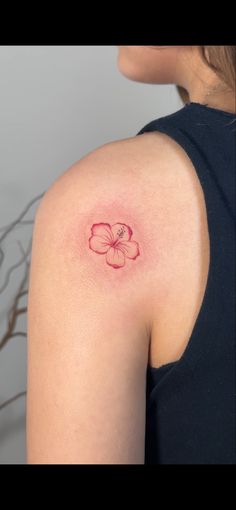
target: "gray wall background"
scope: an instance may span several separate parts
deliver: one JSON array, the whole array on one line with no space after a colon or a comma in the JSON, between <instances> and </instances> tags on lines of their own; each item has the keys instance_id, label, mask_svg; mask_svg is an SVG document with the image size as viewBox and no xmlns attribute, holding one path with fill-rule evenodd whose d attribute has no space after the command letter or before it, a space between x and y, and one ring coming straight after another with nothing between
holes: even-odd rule
<instances>
[{"instance_id":1,"label":"gray wall background","mask_svg":"<svg viewBox=\"0 0 236 510\"><path fill-rule=\"evenodd\" d=\"M117 68L117 46L0 46L0 228L12 222L20 213L29 201L47 189L57 177L76 161L90 151L107 142L133 136L148 122L156 118L176 111L183 106L173 85L151 85L132 82L121 75ZM0 464L25 463L26 459L25 446L25 396L0 411ZM26 388L26 351L27 339L20 337L11 339L0 352L0 403ZM5 259L0 274L0 288L4 281L7 269L21 258L19 239L25 250L32 233L32 225L27 225L15 228L4 244ZM13 271L9 284L4 292L0 294L0 335L2 336L6 328L7 313L23 274L23 266ZM26 315L18 319L17 331L26 331ZM32 206L25 219L33 219L36 207ZM22 306L27 303L26 297L21 299Z\"/></svg>"}]
</instances>

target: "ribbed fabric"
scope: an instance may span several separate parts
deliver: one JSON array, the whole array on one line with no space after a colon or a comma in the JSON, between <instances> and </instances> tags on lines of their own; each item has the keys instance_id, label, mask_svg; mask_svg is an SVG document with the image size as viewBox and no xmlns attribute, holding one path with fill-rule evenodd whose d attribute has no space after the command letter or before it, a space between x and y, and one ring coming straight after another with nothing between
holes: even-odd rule
<instances>
[{"instance_id":1,"label":"ribbed fabric","mask_svg":"<svg viewBox=\"0 0 236 510\"><path fill-rule=\"evenodd\" d=\"M236 115L196 103L189 103L173 114L151 121L138 132L137 136L145 132L159 131L170 136L184 149L193 164L203 190L206 205L210 245L210 263L207 284L201 308L187 346L180 360L157 368L147 367L145 464L236 464L236 419L235 335L236 291L235 266L236 252L235 240L236 166Z\"/></svg>"}]
</instances>

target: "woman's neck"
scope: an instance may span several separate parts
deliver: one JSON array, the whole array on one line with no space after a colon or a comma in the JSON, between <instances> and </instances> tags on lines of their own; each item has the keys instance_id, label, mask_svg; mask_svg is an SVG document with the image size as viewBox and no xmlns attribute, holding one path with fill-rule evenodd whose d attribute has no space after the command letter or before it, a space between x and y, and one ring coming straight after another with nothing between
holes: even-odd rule
<instances>
[{"instance_id":1,"label":"woman's neck","mask_svg":"<svg viewBox=\"0 0 236 510\"><path fill-rule=\"evenodd\" d=\"M231 91L224 92L215 94L213 90L212 93L205 92L199 93L189 91L190 102L193 102L205 104L210 107L222 110L226 112L232 113L236 113L236 101L235 94Z\"/></svg>"},{"instance_id":2,"label":"woman's neck","mask_svg":"<svg viewBox=\"0 0 236 510\"><path fill-rule=\"evenodd\" d=\"M236 105L235 90L232 90L227 84L220 80L219 76L203 61L198 49L198 47L191 47L191 51L180 53L176 68L177 84L185 88L187 91L191 102L195 102L205 104L213 108L219 109L231 113L236 113Z\"/></svg>"}]
</instances>

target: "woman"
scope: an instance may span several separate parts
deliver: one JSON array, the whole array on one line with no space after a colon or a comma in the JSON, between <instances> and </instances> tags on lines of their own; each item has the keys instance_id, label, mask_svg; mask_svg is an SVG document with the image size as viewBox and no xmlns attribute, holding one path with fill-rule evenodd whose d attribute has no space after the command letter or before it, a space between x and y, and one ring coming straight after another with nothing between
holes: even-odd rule
<instances>
[{"instance_id":1,"label":"woman","mask_svg":"<svg viewBox=\"0 0 236 510\"><path fill-rule=\"evenodd\" d=\"M29 463L74 463L83 464L234 463L234 360L233 353L235 333L234 310L235 202L234 198L236 117L235 110L235 47L161 46L119 46L118 51L118 68L125 77L139 82L176 84L186 103L178 112L151 122L133 137L105 144L88 154L70 168L56 181L43 198L36 216L30 279L28 337L27 451Z\"/></svg>"}]
</instances>

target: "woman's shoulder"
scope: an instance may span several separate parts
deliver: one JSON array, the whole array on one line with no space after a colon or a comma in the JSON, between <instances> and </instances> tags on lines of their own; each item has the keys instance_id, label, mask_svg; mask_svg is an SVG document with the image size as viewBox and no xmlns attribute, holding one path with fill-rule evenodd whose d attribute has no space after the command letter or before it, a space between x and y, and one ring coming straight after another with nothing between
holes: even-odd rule
<instances>
[{"instance_id":1,"label":"woman's shoulder","mask_svg":"<svg viewBox=\"0 0 236 510\"><path fill-rule=\"evenodd\" d=\"M139 257L127 261L124 269L108 273L112 285L117 278L127 286L135 287L135 293L143 292L145 286L155 293L159 293L158 298L162 292L162 284L165 285L167 267L169 275L178 265L195 224L195 218L198 214L198 197L199 191L190 162L182 149L165 134L154 132L134 137L109 142L93 150L75 163L62 174L47 191L39 207L36 217L36 227L35 236L45 253L45 259L58 260L58 253L66 260L72 262L78 257L80 261L81 279L86 273L88 284L95 280L96 267L100 268L96 278L102 284L107 273L107 267L101 256L97 257L88 250L92 225L104 224L113 225L117 224L128 225L133 234L133 240L139 244Z\"/></svg>"},{"instance_id":2,"label":"woman's shoulder","mask_svg":"<svg viewBox=\"0 0 236 510\"><path fill-rule=\"evenodd\" d=\"M187 279L186 267L193 268L193 259L198 261L197 253L204 206L203 196L192 165L182 149L166 135L154 132L108 143L95 149L75 163L59 177L46 193L37 212L33 240L32 274L35 288L39 288L45 281L45 287L39 296L50 295L55 305L55 293L67 303L69 315L71 307L76 307L82 296L87 305L86 314L92 313L89 303L103 303L106 322L112 308L111 322L118 321L120 316L125 317L132 326L128 333L144 331L150 332L154 320L159 320L171 299L178 301L180 295L186 295ZM53 288L48 292L48 278ZM68 289L62 292L61 285ZM48 310L53 305L50 300Z\"/></svg>"},{"instance_id":3,"label":"woman's shoulder","mask_svg":"<svg viewBox=\"0 0 236 510\"><path fill-rule=\"evenodd\" d=\"M93 149L84 155L67 168L53 183L46 192L42 201L42 205L49 200L59 200L63 198L65 187L73 195L78 193L88 191L88 198L96 195L99 188L104 188L108 191L110 188L131 194L134 188L137 192L141 185L150 184L150 178L158 180L165 180L178 174L177 165L184 167L189 165L189 160L182 148L172 139L167 135L157 131L146 132L138 136L115 140L106 143Z\"/></svg>"},{"instance_id":4,"label":"woman's shoulder","mask_svg":"<svg viewBox=\"0 0 236 510\"><path fill-rule=\"evenodd\" d=\"M82 229L88 237L93 224L103 223L114 224L119 223L129 225L142 240L142 256L138 260L150 271L156 271L156 260L165 264L172 253L172 247L184 242L184 234L191 226L191 210L194 216L199 205L199 196L201 189L192 164L183 149L167 135L157 132L152 132L133 137L112 141L96 148L71 165L50 187L43 197L36 216L36 223L40 223L42 231L59 232L58 242L65 238L72 244L78 229ZM175 235L182 230L182 236Z\"/></svg>"}]
</instances>

